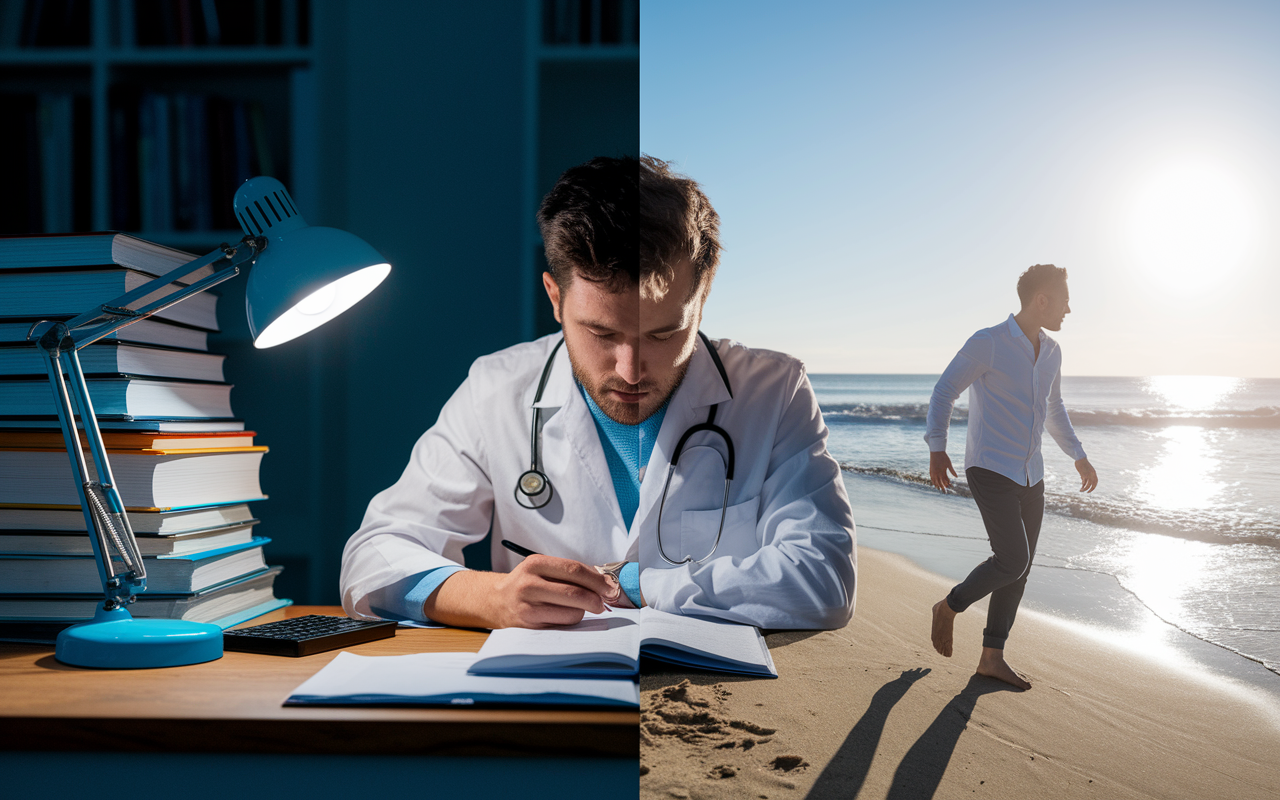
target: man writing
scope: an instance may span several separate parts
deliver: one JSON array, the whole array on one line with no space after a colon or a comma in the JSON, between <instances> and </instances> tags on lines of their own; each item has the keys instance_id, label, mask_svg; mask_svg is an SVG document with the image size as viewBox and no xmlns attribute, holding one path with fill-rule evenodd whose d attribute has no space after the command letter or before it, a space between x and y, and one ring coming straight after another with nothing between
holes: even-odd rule
<instances>
[{"instance_id":1,"label":"man writing","mask_svg":"<svg viewBox=\"0 0 1280 800\"><path fill-rule=\"evenodd\" d=\"M572 623L609 605L643 605L774 627L835 627L845 623L852 608L852 517L835 462L825 452L825 432L802 369L792 360L723 343L724 384L697 326L718 258L717 218L699 191L696 214L644 213L652 191L678 183L687 198L696 183L680 184L659 161L599 158L564 173L538 213L550 269L542 278L563 332L480 358L432 428L422 436L400 481L372 499L364 521L343 552L343 605L352 616L388 616L475 627L539 627ZM710 404L720 409L719 423L737 440L734 476L726 492L723 473L708 477L702 470L719 446L695 430L675 471L667 466L687 417ZM661 516L664 541L672 552L698 544L711 515L721 520L714 557L652 584L649 577L663 561L649 541ZM460 550L491 531L493 572L464 570ZM779 443L789 449L782 474L772 455ZM523 558L500 546L506 541L537 553ZM743 596L767 571L774 584ZM680 259L656 262L643 255L660 250ZM707 480L720 484L713 494L700 491ZM720 397L731 382L737 395ZM654 250L647 241L674 243ZM781 404L798 408L787 418Z\"/></svg>"},{"instance_id":2,"label":"man writing","mask_svg":"<svg viewBox=\"0 0 1280 800\"><path fill-rule=\"evenodd\" d=\"M1029 575L1044 510L1042 434L1046 427L1063 451L1072 457L1082 481L1081 491L1092 492L1099 481L1072 427L1060 394L1061 353L1057 343L1042 330L1058 331L1070 310L1066 270L1048 264L1032 266L1020 276L1017 287L1022 309L1002 324L975 332L952 361L935 386L928 410L926 440L930 448L930 479L934 486L945 492L956 473L946 452L948 424L955 401L966 388L971 388L965 462L966 480L984 521L993 554L933 607L932 642L939 654L951 657L955 616L989 593L991 599L977 672L1026 690L1032 685L1009 666L1002 654Z\"/></svg>"}]
</instances>

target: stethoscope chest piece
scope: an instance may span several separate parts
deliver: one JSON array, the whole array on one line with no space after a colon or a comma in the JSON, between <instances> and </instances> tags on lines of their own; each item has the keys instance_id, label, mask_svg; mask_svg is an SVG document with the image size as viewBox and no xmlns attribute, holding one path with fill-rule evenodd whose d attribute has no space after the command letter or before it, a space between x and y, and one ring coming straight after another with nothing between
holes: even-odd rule
<instances>
[{"instance_id":1,"label":"stethoscope chest piece","mask_svg":"<svg viewBox=\"0 0 1280 800\"><path fill-rule=\"evenodd\" d=\"M541 400L544 391L558 352L563 342L562 338L552 349L543 369L533 400L534 405L530 439L530 468L520 475L514 490L514 496L517 504L527 509L536 510L545 507L552 499L554 491L547 475L540 470L539 439L541 424L541 410L537 405Z\"/></svg>"},{"instance_id":2,"label":"stethoscope chest piece","mask_svg":"<svg viewBox=\"0 0 1280 800\"><path fill-rule=\"evenodd\" d=\"M547 481L545 477L540 471L530 470L522 474L519 480L519 488L521 493L531 497L542 493L547 485Z\"/></svg>"},{"instance_id":3,"label":"stethoscope chest piece","mask_svg":"<svg viewBox=\"0 0 1280 800\"><path fill-rule=\"evenodd\" d=\"M547 505L552 499L554 492L548 479L542 472L536 469L529 469L519 477L514 495L517 503L523 507L530 509L538 509Z\"/></svg>"},{"instance_id":4,"label":"stethoscope chest piece","mask_svg":"<svg viewBox=\"0 0 1280 800\"><path fill-rule=\"evenodd\" d=\"M669 463L659 508L656 536L661 559L674 566L691 563L702 563L710 559L717 549L723 530L727 509L730 484L734 476L735 461L734 444L728 432L714 423L719 404L711 406L706 421L690 427L680 438ZM704 433L719 437L724 443L724 488L721 500L721 515L715 539L709 552L700 559L687 554L680 560L674 560L663 550L662 531L662 518L671 484L680 456L692 435ZM545 507L553 498L554 490L548 477L540 468L539 440L541 425L541 409L539 405L558 351L564 340L560 339L553 348L545 364L534 396L532 422L530 436L530 468L519 476L514 491L515 502L526 509L535 510ZM726 370L710 340L700 330L697 335L704 345L718 371L731 400L733 394Z\"/></svg>"}]
</instances>

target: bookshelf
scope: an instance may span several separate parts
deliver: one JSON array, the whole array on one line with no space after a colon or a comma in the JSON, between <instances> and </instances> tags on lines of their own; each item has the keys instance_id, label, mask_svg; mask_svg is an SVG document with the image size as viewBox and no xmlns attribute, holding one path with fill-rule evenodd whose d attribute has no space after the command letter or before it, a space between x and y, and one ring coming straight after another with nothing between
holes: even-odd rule
<instances>
[{"instance_id":1,"label":"bookshelf","mask_svg":"<svg viewBox=\"0 0 1280 800\"><path fill-rule=\"evenodd\" d=\"M0 213L5 234L117 229L178 248L201 251L242 236L229 213L232 193L245 171L270 173L284 181L303 207L311 207L315 186L314 97L314 23L310 0L83 0L67 3L44 0L0 0L0 94L11 109L29 107L27 136L10 133L0 149L0 178L12 187L25 179L26 191L9 205L41 209L34 213ZM71 152L67 152L66 119L57 118L57 106L71 96ZM139 174L159 174L144 187ZM196 209L180 211L160 212L164 207ZM144 220L144 204L153 212ZM144 139L153 146L143 154Z\"/></svg>"},{"instance_id":2,"label":"bookshelf","mask_svg":"<svg viewBox=\"0 0 1280 800\"><path fill-rule=\"evenodd\" d=\"M530 276L521 299L527 337L532 338L559 330L540 280L546 264L535 216L541 199L564 170L595 156L639 155L639 110L636 94L618 91L617 86L639 86L639 0L527 0L525 92L525 195L526 199L525 274Z\"/></svg>"},{"instance_id":3,"label":"bookshelf","mask_svg":"<svg viewBox=\"0 0 1280 800\"><path fill-rule=\"evenodd\" d=\"M273 450L263 462L262 530L272 537L270 561L287 567L276 587L281 597L334 603L342 545L359 524L370 497L396 479L413 440L429 425L476 357L556 328L539 280L544 261L534 215L542 197L563 170L596 155L638 154L638 0L551 0L552 8L577 9L579 36L571 42L545 37L545 0L488 0L482 3L338 0L297 0L299 33L294 44L146 45L135 36L139 0L79 0L93 17L84 46L5 47L5 11L14 0L0 0L0 93L74 92L95 112L85 150L85 205L77 231L113 228L110 107L121 88L212 93L263 103L276 168L309 222L352 230L386 254L395 267L388 288L371 295L368 307L297 342L269 351L254 351L244 319L244 279L219 286L222 331L209 344L226 359L233 407ZM442 346L423 356L420 367L407 370L367 330L373 319L407 321ZM239 230L125 230L196 254L241 237ZM606 34L604 24L581 26L583 8L589 21L625 9L631 33ZM133 41L120 33L131 7L136 18ZM232 0L253 7L257 0Z\"/></svg>"}]
</instances>

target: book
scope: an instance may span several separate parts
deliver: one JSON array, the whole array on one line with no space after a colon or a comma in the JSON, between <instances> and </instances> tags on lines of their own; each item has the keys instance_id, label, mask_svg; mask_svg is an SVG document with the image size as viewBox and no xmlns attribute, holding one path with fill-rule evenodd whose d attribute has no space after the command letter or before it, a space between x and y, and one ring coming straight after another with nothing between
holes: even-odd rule
<instances>
[{"instance_id":1,"label":"book","mask_svg":"<svg viewBox=\"0 0 1280 800\"><path fill-rule=\"evenodd\" d=\"M601 615L590 614L575 626L539 630L511 628L496 630L487 638L471 671L478 675L518 677L637 677L641 655L685 667L716 672L777 678L777 672L761 633L754 627L671 614L646 607L641 609L616 609Z\"/></svg>"},{"instance_id":2,"label":"book","mask_svg":"<svg viewBox=\"0 0 1280 800\"><path fill-rule=\"evenodd\" d=\"M147 376L220 383L224 380L223 363L225 356L216 354L181 351L162 348L123 344L118 341L108 340L92 344L77 352L84 375L112 375ZM0 376L47 376L45 355L33 344L15 347L0 347Z\"/></svg>"},{"instance_id":3,"label":"book","mask_svg":"<svg viewBox=\"0 0 1280 800\"><path fill-rule=\"evenodd\" d=\"M222 383L183 382L121 377L98 377L85 380L96 417L175 419L180 418L228 419L232 417L230 402L231 385ZM0 381L0 417L44 417L50 420L58 419L53 391L47 379L41 380L16 380ZM0 427L8 424L0 420Z\"/></svg>"},{"instance_id":4,"label":"book","mask_svg":"<svg viewBox=\"0 0 1280 800\"><path fill-rule=\"evenodd\" d=\"M259 482L259 465L267 447L251 447L197 452L153 452L107 451L121 499L127 509L156 510L187 508L264 499ZM80 502L67 451L0 450L0 504L28 506L37 505L78 507ZM85 453L88 469L96 481L97 475L91 454Z\"/></svg>"},{"instance_id":5,"label":"book","mask_svg":"<svg viewBox=\"0 0 1280 800\"><path fill-rule=\"evenodd\" d=\"M87 271L37 272L15 272L0 270L0 317L42 318L77 316L152 281L150 276L132 269L120 270L100 269ZM156 313L155 317L211 331L218 331L216 311L217 295L205 291ZM168 296L179 284L170 284L134 302L131 307L137 308Z\"/></svg>"},{"instance_id":6,"label":"book","mask_svg":"<svg viewBox=\"0 0 1280 800\"><path fill-rule=\"evenodd\" d=\"M73 98L69 93L49 93L39 94L38 109L41 136L39 154L41 169L44 225L47 232L63 232L72 230L72 114Z\"/></svg>"},{"instance_id":7,"label":"book","mask_svg":"<svg viewBox=\"0 0 1280 800\"><path fill-rule=\"evenodd\" d=\"M138 321L118 330L99 340L99 344L114 341L151 345L197 351L208 351L208 331L170 323L153 318ZM40 318L0 321L0 347L11 346L33 346L27 337L32 327ZM70 320L71 316L63 315L56 318L62 321Z\"/></svg>"},{"instance_id":8,"label":"book","mask_svg":"<svg viewBox=\"0 0 1280 800\"><path fill-rule=\"evenodd\" d=\"M273 567L237 577L193 593L165 594L149 590L137 596L137 600L129 606L130 615L140 618L184 619L201 622L217 622L225 628L241 623L253 617L241 616L243 612L270 604L270 608L258 612L255 616L291 604L287 601L274 598L274 581L284 568ZM0 595L0 620L9 622L45 620L81 621L92 618L103 597L100 591L92 594ZM5 626L0 622L0 640L5 639ZM241 617L234 622L231 617Z\"/></svg>"},{"instance_id":9,"label":"book","mask_svg":"<svg viewBox=\"0 0 1280 800\"><path fill-rule=\"evenodd\" d=\"M178 594L198 592L229 580L266 569L262 548L270 539L255 536L250 542L192 555L151 557L144 558L148 592ZM0 584L7 594L101 594L102 586L95 558L89 557L25 555L0 555Z\"/></svg>"},{"instance_id":10,"label":"book","mask_svg":"<svg viewBox=\"0 0 1280 800\"><path fill-rule=\"evenodd\" d=\"M120 431L170 433L212 432L241 431L245 429L243 420L229 418L207 419L150 418L145 419L104 418L99 416L98 425L101 431ZM58 420L54 415L26 418L5 417L0 414L0 430L35 430L46 431L58 429Z\"/></svg>"},{"instance_id":11,"label":"book","mask_svg":"<svg viewBox=\"0 0 1280 800\"><path fill-rule=\"evenodd\" d=\"M193 254L116 232L93 232L95 233L0 236L0 271L61 270L89 267L125 267L152 277L159 277L197 258ZM207 266L184 278L183 283L191 284L214 273L214 267Z\"/></svg>"},{"instance_id":12,"label":"book","mask_svg":"<svg viewBox=\"0 0 1280 800\"><path fill-rule=\"evenodd\" d=\"M109 451L121 450L142 451L166 451L238 448L251 447L256 433L252 431L223 431L202 433L103 432L102 436L104 444ZM11 449L62 449L65 445L61 431L47 430L13 431L0 430L0 450ZM81 435L82 444L87 447L88 441L82 430Z\"/></svg>"},{"instance_id":13,"label":"book","mask_svg":"<svg viewBox=\"0 0 1280 800\"><path fill-rule=\"evenodd\" d=\"M248 524L163 536L153 535L135 535L142 557L192 555L250 542L253 538L253 526L257 524L255 520ZM45 532L0 530L0 555L34 555L93 556L91 539L87 531L49 531Z\"/></svg>"},{"instance_id":14,"label":"book","mask_svg":"<svg viewBox=\"0 0 1280 800\"><path fill-rule=\"evenodd\" d=\"M142 101L152 103L152 118L154 125L154 137L150 163L144 166L146 178L152 182L151 219L144 218L144 230L166 231L174 229L175 218L173 152L174 143L171 132L172 115L170 95L146 93Z\"/></svg>"},{"instance_id":15,"label":"book","mask_svg":"<svg viewBox=\"0 0 1280 800\"><path fill-rule=\"evenodd\" d=\"M240 503L170 511L151 511L131 510L127 512L131 527L138 537L150 535L166 536L203 531L256 522L248 505ZM11 506L0 508L0 530L45 531L66 531L86 535L84 517L80 508L50 508Z\"/></svg>"},{"instance_id":16,"label":"book","mask_svg":"<svg viewBox=\"0 0 1280 800\"><path fill-rule=\"evenodd\" d=\"M537 679L478 676L471 669L478 656L472 653L423 653L407 655L372 657L342 651L333 661L293 691L284 705L362 705L475 707L480 706L591 706L621 708L639 708L638 685L630 680Z\"/></svg>"},{"instance_id":17,"label":"book","mask_svg":"<svg viewBox=\"0 0 1280 800\"><path fill-rule=\"evenodd\" d=\"M111 166L111 227L122 230L137 230L141 228L138 179L140 170L139 161L139 95L132 91L116 91L110 100L111 142L110 162ZM123 8L132 9L132 3L125 2L118 4Z\"/></svg>"},{"instance_id":18,"label":"book","mask_svg":"<svg viewBox=\"0 0 1280 800\"><path fill-rule=\"evenodd\" d=\"M39 135L35 95L31 93L0 93L0 101L5 109L5 124L0 127L0 151L12 155L0 160L0 185L4 185L4 192L0 194L0 233L13 233L32 230L43 230L43 201L40 196ZM0 14L8 11L13 4L4 2L0 7Z\"/></svg>"},{"instance_id":19,"label":"book","mask_svg":"<svg viewBox=\"0 0 1280 800\"><path fill-rule=\"evenodd\" d=\"M25 3L12 1L0 4L0 49L8 50L18 47L21 39L23 24L23 18L26 12Z\"/></svg>"}]
</instances>

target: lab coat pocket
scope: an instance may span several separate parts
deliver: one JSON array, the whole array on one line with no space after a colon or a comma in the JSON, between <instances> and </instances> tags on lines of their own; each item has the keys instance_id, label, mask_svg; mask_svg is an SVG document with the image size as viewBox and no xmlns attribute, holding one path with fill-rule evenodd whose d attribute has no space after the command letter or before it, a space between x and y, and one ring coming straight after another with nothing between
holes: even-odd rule
<instances>
[{"instance_id":1,"label":"lab coat pocket","mask_svg":"<svg viewBox=\"0 0 1280 800\"><path fill-rule=\"evenodd\" d=\"M696 559L705 559L715 546L714 557L728 556L739 559L752 555L759 549L760 543L757 531L757 514L760 500L758 496L744 502L730 506L723 513L723 529L717 546L716 541L717 532L721 526L722 509L718 508L706 510L685 510L681 518L681 556L690 556Z\"/></svg>"}]
</instances>

